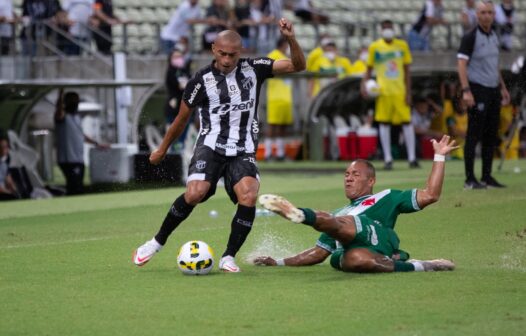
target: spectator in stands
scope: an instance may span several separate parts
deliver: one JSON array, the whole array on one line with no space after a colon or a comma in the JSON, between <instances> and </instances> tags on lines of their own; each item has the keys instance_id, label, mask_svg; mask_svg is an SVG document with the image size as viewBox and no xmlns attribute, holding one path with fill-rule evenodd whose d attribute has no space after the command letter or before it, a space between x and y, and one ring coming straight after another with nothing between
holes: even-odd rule
<instances>
[{"instance_id":1,"label":"spectator in stands","mask_svg":"<svg viewBox=\"0 0 526 336\"><path fill-rule=\"evenodd\" d=\"M75 92L68 92L64 95L62 89L60 89L57 101L54 119L55 121L55 131L57 135L57 160L60 168L66 180L66 193L69 195L80 194L84 192L83 183L85 166L84 165L84 142L89 143L101 148L108 148L109 146L100 144L83 133L80 116L78 114L78 108L80 101L79 95Z\"/></svg>"},{"instance_id":2,"label":"spectator in stands","mask_svg":"<svg viewBox=\"0 0 526 336\"><path fill-rule=\"evenodd\" d=\"M99 52L106 55L110 55L113 43L112 38L112 26L118 24L124 23L124 21L119 19L114 13L112 0L95 0L93 20L93 24L99 32L95 32L93 36Z\"/></svg>"},{"instance_id":3,"label":"spectator in stands","mask_svg":"<svg viewBox=\"0 0 526 336\"><path fill-rule=\"evenodd\" d=\"M476 11L475 0L466 0L465 2L465 6L462 8L460 17L460 21L462 26L463 32L463 34L465 34L473 29L477 26L477 20Z\"/></svg>"},{"instance_id":4,"label":"spectator in stands","mask_svg":"<svg viewBox=\"0 0 526 336\"><path fill-rule=\"evenodd\" d=\"M13 37L13 28L12 23L16 22L16 16L13 10L12 0L2 0L0 3L0 55L8 55L10 50L10 43Z\"/></svg>"},{"instance_id":5,"label":"spectator in stands","mask_svg":"<svg viewBox=\"0 0 526 336\"><path fill-rule=\"evenodd\" d=\"M431 129L442 134L448 134L448 130L447 121L454 113L454 101L455 97L459 94L457 82L453 82L449 80L443 80L440 85L440 95L439 99L434 100L443 102L441 107L442 113L434 115L433 119L431 121Z\"/></svg>"},{"instance_id":6,"label":"spectator in stands","mask_svg":"<svg viewBox=\"0 0 526 336\"><path fill-rule=\"evenodd\" d=\"M408 35L408 40L409 46L412 51L430 51L430 42L429 40L433 26L447 24L443 17L444 12L444 8L442 4L442 0L426 0L423 8L417 21L413 26Z\"/></svg>"},{"instance_id":7,"label":"spectator in stands","mask_svg":"<svg viewBox=\"0 0 526 336\"><path fill-rule=\"evenodd\" d=\"M269 79L267 89L267 129L265 141L265 161L275 158L279 161L285 160L285 138L287 129L293 122L293 109L292 84L290 79ZM278 41L275 49L266 56L271 59L276 60L288 59L288 51L289 47L286 39L280 38ZM276 147L276 157L273 156L272 150L274 144Z\"/></svg>"},{"instance_id":8,"label":"spectator in stands","mask_svg":"<svg viewBox=\"0 0 526 336\"><path fill-rule=\"evenodd\" d=\"M47 39L50 33L50 30L40 25L44 23L56 23L56 15L62 10L58 0L24 0L22 4L22 21L24 25L21 32L20 36L22 44L23 55L33 56L36 54L37 40L40 39Z\"/></svg>"},{"instance_id":9,"label":"spectator in stands","mask_svg":"<svg viewBox=\"0 0 526 336\"><path fill-rule=\"evenodd\" d=\"M312 68L315 63L317 60L317 58L323 55L323 51L322 44L326 44L328 41L332 41L332 38L327 34L321 34L317 46L312 50L311 50L307 56L306 63L306 70L310 72L312 72Z\"/></svg>"},{"instance_id":10,"label":"spectator in stands","mask_svg":"<svg viewBox=\"0 0 526 336\"><path fill-rule=\"evenodd\" d=\"M428 97L426 97L419 95L414 98L413 103L411 122L414 126L415 134L417 138L417 144L422 142L422 138L427 139L440 139L445 134L431 129L431 121L438 115L442 114L442 110L438 104Z\"/></svg>"},{"instance_id":11,"label":"spectator in stands","mask_svg":"<svg viewBox=\"0 0 526 336\"><path fill-rule=\"evenodd\" d=\"M338 78L342 78L348 76L352 73L352 65L349 59L343 56L340 56L335 42L330 39L323 39L321 47L324 53L314 61L310 70L315 73L326 74L332 74ZM322 88L335 80L335 78L324 78L320 79L316 78L309 81L309 92L311 97L316 96Z\"/></svg>"},{"instance_id":12,"label":"spectator in stands","mask_svg":"<svg viewBox=\"0 0 526 336\"><path fill-rule=\"evenodd\" d=\"M376 100L375 120L379 125L379 133L384 155L384 169L391 170L393 158L391 152L391 126L402 126L410 168L419 168L415 153L415 138L414 129L411 123L411 88L410 65L413 59L407 43L403 40L395 38L393 22L389 20L381 21L381 38L373 42L369 47L367 70L361 82L361 95L367 99L367 92L364 84L370 79L374 68L380 90L380 94Z\"/></svg>"},{"instance_id":13,"label":"spectator in stands","mask_svg":"<svg viewBox=\"0 0 526 336\"><path fill-rule=\"evenodd\" d=\"M252 52L253 42L252 44L250 33L250 29L255 23L251 16L251 8L250 4L248 0L235 0L234 13L236 30L242 38L243 49L244 47L245 51Z\"/></svg>"},{"instance_id":14,"label":"spectator in stands","mask_svg":"<svg viewBox=\"0 0 526 336\"><path fill-rule=\"evenodd\" d=\"M78 43L88 44L90 40L91 34L88 26L91 24L91 18L93 14L93 0L63 0L62 3L64 11L67 15L68 25L68 30L71 36L74 40L74 42L67 40L64 41L64 52L68 55L81 55L81 48Z\"/></svg>"},{"instance_id":15,"label":"spectator in stands","mask_svg":"<svg viewBox=\"0 0 526 336\"><path fill-rule=\"evenodd\" d=\"M491 174L492 170L493 155L495 150L501 103L506 106L511 99L505 83L500 73L499 64L499 39L493 28L493 24L495 13L494 5L489 1L481 1L477 5L478 28L463 36L457 56L458 70L462 93L462 97L469 109L468 116L468 127L465 146L465 189L482 189L488 187L505 187L495 180ZM482 177L480 183L476 178L474 173L475 149L480 140L482 144L481 154L482 158Z\"/></svg>"},{"instance_id":16,"label":"spectator in stands","mask_svg":"<svg viewBox=\"0 0 526 336\"><path fill-rule=\"evenodd\" d=\"M19 199L17 189L12 177L9 172L9 163L10 159L9 154L9 145L7 137L3 134L0 134L0 201Z\"/></svg>"},{"instance_id":17,"label":"spectator in stands","mask_svg":"<svg viewBox=\"0 0 526 336\"><path fill-rule=\"evenodd\" d=\"M518 159L519 155L520 142L519 137L519 130L515 129L517 125L515 122L518 111L518 107L514 105L511 102L507 105L502 105L500 112L500 117L498 134L499 140L499 152L501 156L507 160L514 160Z\"/></svg>"},{"instance_id":18,"label":"spectator in stands","mask_svg":"<svg viewBox=\"0 0 526 336\"><path fill-rule=\"evenodd\" d=\"M507 51L511 50L512 46L512 39L515 17L515 8L512 0L502 0L501 5L495 5L495 22L497 25L500 36L501 49Z\"/></svg>"},{"instance_id":19,"label":"spectator in stands","mask_svg":"<svg viewBox=\"0 0 526 336\"><path fill-rule=\"evenodd\" d=\"M358 76L362 77L364 75L367 70L368 48L368 44L367 42L360 50L358 54L358 59L354 62L352 64L351 73L349 73L353 76Z\"/></svg>"},{"instance_id":20,"label":"spectator in stands","mask_svg":"<svg viewBox=\"0 0 526 336\"><path fill-rule=\"evenodd\" d=\"M205 21L208 25L203 34L203 50L211 50L211 46L218 34L220 32L226 29L229 29L232 24L233 20L233 14L230 9L227 0L212 0L211 5L207 8L205 17Z\"/></svg>"},{"instance_id":21,"label":"spectator in stands","mask_svg":"<svg viewBox=\"0 0 526 336\"><path fill-rule=\"evenodd\" d=\"M190 66L192 61L185 57L186 51L185 46L179 44L174 47L168 59L168 66L165 77L165 85L167 92L167 98L165 108L166 125L170 125L178 114L182 96L187 83L191 77ZM190 122L188 123L184 131L179 138L176 144L176 151L180 151L184 146L184 142Z\"/></svg>"},{"instance_id":22,"label":"spectator in stands","mask_svg":"<svg viewBox=\"0 0 526 336\"><path fill-rule=\"evenodd\" d=\"M275 23L275 18L264 11L262 0L251 0L251 17L255 24L252 28L252 37L256 44L258 53L267 53L272 50L273 46L273 42L270 38L270 28L272 23Z\"/></svg>"},{"instance_id":23,"label":"spectator in stands","mask_svg":"<svg viewBox=\"0 0 526 336\"><path fill-rule=\"evenodd\" d=\"M295 15L301 19L305 22L311 23L315 25L320 24L325 24L329 23L329 17L316 8L314 6L310 0L296 0L293 8Z\"/></svg>"},{"instance_id":24,"label":"spectator in stands","mask_svg":"<svg viewBox=\"0 0 526 336\"><path fill-rule=\"evenodd\" d=\"M199 5L199 0L188 0L181 3L173 13L168 22L161 31L162 52L169 55L176 44L180 43L182 38L190 40L190 25L205 22L202 18L202 11Z\"/></svg>"}]
</instances>

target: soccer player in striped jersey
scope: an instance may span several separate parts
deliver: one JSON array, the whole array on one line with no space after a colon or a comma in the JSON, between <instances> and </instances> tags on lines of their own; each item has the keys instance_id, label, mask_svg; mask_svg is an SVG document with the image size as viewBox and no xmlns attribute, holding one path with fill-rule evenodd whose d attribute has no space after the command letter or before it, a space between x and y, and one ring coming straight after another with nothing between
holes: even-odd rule
<instances>
[{"instance_id":1,"label":"soccer player in striped jersey","mask_svg":"<svg viewBox=\"0 0 526 336\"><path fill-rule=\"evenodd\" d=\"M305 69L305 59L302 50L295 37L293 26L287 19L281 19L278 24L281 34L288 42L291 55L290 59L275 61L269 58L241 58L242 42L238 33L228 30L219 33L212 47L214 58L212 63L198 71L186 86L178 115L168 130L159 148L151 153L150 160L151 164L160 164L172 142L180 136L194 108L198 110L201 125L189 171L185 192L176 199L165 218L157 234L134 252L133 260L136 265L141 266L147 262L160 250L176 227L188 217L197 204L205 201L215 193L217 181L224 176L225 188L232 201L238 204L236 213L232 221L230 237L218 267L227 272L239 272L240 268L236 264L234 258L250 232L255 216L255 208L259 186L259 174L256 164L256 154L259 129L257 110L260 90L264 80L274 75L297 72Z\"/></svg>"}]
</instances>

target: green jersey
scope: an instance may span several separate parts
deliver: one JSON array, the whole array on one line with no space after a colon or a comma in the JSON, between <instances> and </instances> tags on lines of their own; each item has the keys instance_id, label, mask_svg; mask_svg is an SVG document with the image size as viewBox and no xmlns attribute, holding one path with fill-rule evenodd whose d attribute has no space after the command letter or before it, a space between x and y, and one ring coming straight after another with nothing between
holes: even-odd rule
<instances>
[{"instance_id":1,"label":"green jersey","mask_svg":"<svg viewBox=\"0 0 526 336\"><path fill-rule=\"evenodd\" d=\"M348 205L332 212L334 216L360 215L364 215L371 219L380 223L387 228L394 229L398 215L402 213L412 213L420 210L416 198L417 189L400 191L402 190L398 190L387 189L373 195L364 196L354 200ZM316 245L332 253L341 245L336 240L324 233L319 238Z\"/></svg>"}]
</instances>

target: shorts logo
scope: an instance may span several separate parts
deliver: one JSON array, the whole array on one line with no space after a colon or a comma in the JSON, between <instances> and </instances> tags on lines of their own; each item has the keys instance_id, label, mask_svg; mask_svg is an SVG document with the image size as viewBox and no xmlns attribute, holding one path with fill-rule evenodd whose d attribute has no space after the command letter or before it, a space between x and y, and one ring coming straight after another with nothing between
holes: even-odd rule
<instances>
[{"instance_id":1,"label":"shorts logo","mask_svg":"<svg viewBox=\"0 0 526 336\"><path fill-rule=\"evenodd\" d=\"M244 78L241 82L242 82L242 87L247 90L251 90L254 85L253 81L251 77L246 77L248 78Z\"/></svg>"},{"instance_id":2,"label":"shorts logo","mask_svg":"<svg viewBox=\"0 0 526 336\"><path fill-rule=\"evenodd\" d=\"M256 159L253 157L250 157L242 159L245 161L248 161L253 164L256 164Z\"/></svg>"},{"instance_id":3,"label":"shorts logo","mask_svg":"<svg viewBox=\"0 0 526 336\"><path fill-rule=\"evenodd\" d=\"M201 170L203 170L206 166L206 161L202 160L198 160L195 165L196 169Z\"/></svg>"},{"instance_id":4,"label":"shorts logo","mask_svg":"<svg viewBox=\"0 0 526 336\"><path fill-rule=\"evenodd\" d=\"M371 230L371 234L370 239L371 244L375 246L378 244L378 237L374 226L370 225L369 226Z\"/></svg>"}]
</instances>

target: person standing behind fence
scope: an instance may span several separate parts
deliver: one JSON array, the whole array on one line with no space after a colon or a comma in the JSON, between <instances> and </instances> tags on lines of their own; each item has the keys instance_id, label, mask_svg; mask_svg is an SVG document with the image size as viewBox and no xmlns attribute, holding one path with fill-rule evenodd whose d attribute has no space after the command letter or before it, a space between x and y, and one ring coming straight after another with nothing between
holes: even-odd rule
<instances>
[{"instance_id":1,"label":"person standing behind fence","mask_svg":"<svg viewBox=\"0 0 526 336\"><path fill-rule=\"evenodd\" d=\"M478 28L463 36L457 57L459 79L461 84L462 98L468 107L468 127L464 152L465 158L465 173L466 177L464 189L480 189L488 187L505 187L492 177L491 173L499 123L499 114L501 103L506 106L510 100L510 96L499 70L499 39L492 26L495 15L494 5L489 1L480 1L477 5ZM482 177L480 183L476 178L474 172L475 148L480 140L482 144Z\"/></svg>"},{"instance_id":2,"label":"person standing behind fence","mask_svg":"<svg viewBox=\"0 0 526 336\"><path fill-rule=\"evenodd\" d=\"M116 17L113 11L113 7L112 0L95 0L93 22L96 27L103 35L96 32L94 33L93 37L96 43L98 51L106 55L111 54L112 44L113 46L112 37L112 25L123 23L123 21Z\"/></svg>"},{"instance_id":3,"label":"person standing behind fence","mask_svg":"<svg viewBox=\"0 0 526 336\"><path fill-rule=\"evenodd\" d=\"M382 38L375 41L369 46L369 56L367 62L367 70L361 82L361 93L363 97L367 98L365 83L370 79L374 68L380 89L380 94L376 100L375 120L379 125L379 134L384 156L385 170L391 170L393 158L391 152L391 125L402 125L407 154L410 168L419 168L415 153L415 135L413 126L411 122L411 88L410 65L412 61L411 53L406 42L400 39L396 39L392 21L386 20L381 23L381 29Z\"/></svg>"},{"instance_id":4,"label":"person standing behind fence","mask_svg":"<svg viewBox=\"0 0 526 336\"><path fill-rule=\"evenodd\" d=\"M58 0L24 0L22 4L22 21L24 25L20 34L22 44L23 54L30 56L35 56L36 54L37 39L46 39L50 31L49 29L39 26L42 22L49 21L54 22L57 14L62 10Z\"/></svg>"},{"instance_id":5,"label":"person standing behind fence","mask_svg":"<svg viewBox=\"0 0 526 336\"><path fill-rule=\"evenodd\" d=\"M199 0L189 0L181 3L173 13L168 22L162 29L160 34L161 40L161 48L163 52L168 55L172 52L176 44L180 42L182 38L191 41L191 36L190 25L203 22L202 15L202 10L199 4Z\"/></svg>"},{"instance_id":6,"label":"person standing behind fence","mask_svg":"<svg viewBox=\"0 0 526 336\"><path fill-rule=\"evenodd\" d=\"M443 17L444 12L444 8L442 4L442 0L426 0L424 7L421 12L418 21L413 26L408 35L408 42L411 51L430 51L430 43L429 39L433 26L441 24L445 25L446 23Z\"/></svg>"},{"instance_id":7,"label":"person standing behind fence","mask_svg":"<svg viewBox=\"0 0 526 336\"><path fill-rule=\"evenodd\" d=\"M293 109L292 84L290 79L269 79L267 87L267 135L265 139L265 160L272 159L272 145L276 144L276 159L282 162L285 158L285 144L284 139L288 126L292 125L293 121ZM276 60L288 59L287 55L288 51L288 43L286 39L280 38L275 49L266 56L271 59Z\"/></svg>"},{"instance_id":8,"label":"person standing behind fence","mask_svg":"<svg viewBox=\"0 0 526 336\"><path fill-rule=\"evenodd\" d=\"M476 11L475 0L466 0L466 5L462 8L460 18L460 22L462 26L463 34L467 33L476 27L477 27L477 18Z\"/></svg>"},{"instance_id":9,"label":"person standing behind fence","mask_svg":"<svg viewBox=\"0 0 526 336\"><path fill-rule=\"evenodd\" d=\"M502 0L501 4L495 6L495 21L499 30L501 45L502 50L509 51L512 49L512 38L514 26L516 8L515 7L512 0Z\"/></svg>"},{"instance_id":10,"label":"person standing behind fence","mask_svg":"<svg viewBox=\"0 0 526 336\"><path fill-rule=\"evenodd\" d=\"M71 25L69 28L69 33L76 43L69 40L65 41L65 47L64 52L69 55L81 55L81 48L77 43L89 44L91 35L89 28L90 20L93 14L93 0L62 0L63 8L67 13L67 19L71 21Z\"/></svg>"},{"instance_id":11,"label":"person standing behind fence","mask_svg":"<svg viewBox=\"0 0 526 336\"><path fill-rule=\"evenodd\" d=\"M9 145L7 137L2 133L0 136L0 201L7 200L14 200L19 198L18 195L16 186L9 172Z\"/></svg>"},{"instance_id":12,"label":"person standing behind fence","mask_svg":"<svg viewBox=\"0 0 526 336\"><path fill-rule=\"evenodd\" d=\"M16 17L13 11L13 7L12 0L2 0L0 3L0 55L8 55L10 50L10 43L12 39L13 35L13 28L12 23L15 22Z\"/></svg>"}]
</instances>

